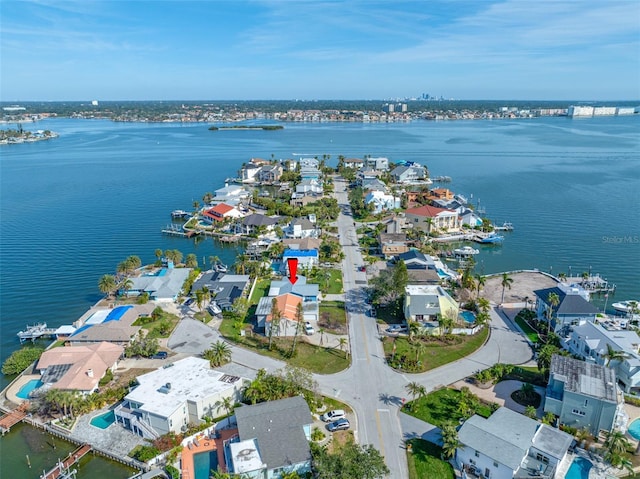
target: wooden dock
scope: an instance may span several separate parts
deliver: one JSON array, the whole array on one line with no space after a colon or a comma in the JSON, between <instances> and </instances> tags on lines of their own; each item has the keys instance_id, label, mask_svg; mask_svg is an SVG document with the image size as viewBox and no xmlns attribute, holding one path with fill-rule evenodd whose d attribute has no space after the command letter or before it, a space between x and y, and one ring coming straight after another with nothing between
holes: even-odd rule
<instances>
[{"instance_id":1,"label":"wooden dock","mask_svg":"<svg viewBox=\"0 0 640 479\"><path fill-rule=\"evenodd\" d=\"M88 453L91 451L92 447L88 444L82 445L72 452L69 455L64 461L60 461L48 472L40 476L40 479L56 479L61 476L68 473L71 466L72 466Z\"/></svg>"},{"instance_id":2,"label":"wooden dock","mask_svg":"<svg viewBox=\"0 0 640 479\"><path fill-rule=\"evenodd\" d=\"M24 402L16 409L10 412L3 415L0 419L0 431L2 435L10 431L11 427L20 422L27 416L27 411L29 404L28 402Z\"/></svg>"}]
</instances>

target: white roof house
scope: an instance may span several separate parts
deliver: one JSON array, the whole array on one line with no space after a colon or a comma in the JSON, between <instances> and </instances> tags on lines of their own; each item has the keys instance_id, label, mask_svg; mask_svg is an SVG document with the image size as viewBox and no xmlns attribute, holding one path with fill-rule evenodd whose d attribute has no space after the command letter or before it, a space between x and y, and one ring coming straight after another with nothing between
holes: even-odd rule
<instances>
[{"instance_id":1,"label":"white roof house","mask_svg":"<svg viewBox=\"0 0 640 479\"><path fill-rule=\"evenodd\" d=\"M178 433L190 423L198 423L204 416L215 417L225 413L215 404L223 398L229 397L239 402L244 382L243 378L226 374L210 368L209 361L194 357L188 357L136 378L139 385L126 396L123 405L115 410L116 416L130 420L132 414L138 422L143 422L161 435L172 431ZM144 428L137 429L130 427L136 432L144 436Z\"/></svg>"},{"instance_id":2,"label":"white roof house","mask_svg":"<svg viewBox=\"0 0 640 479\"><path fill-rule=\"evenodd\" d=\"M386 210L391 210L400 207L400 199L382 191L370 191L365 197L365 203L368 204L372 203L374 206L374 213L379 213Z\"/></svg>"}]
</instances>

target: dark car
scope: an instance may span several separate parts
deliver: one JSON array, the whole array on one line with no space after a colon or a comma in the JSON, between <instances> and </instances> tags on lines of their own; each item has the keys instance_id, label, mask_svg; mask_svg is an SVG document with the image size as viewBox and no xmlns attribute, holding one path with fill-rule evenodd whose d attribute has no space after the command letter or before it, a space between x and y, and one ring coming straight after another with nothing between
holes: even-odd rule
<instances>
[{"instance_id":1,"label":"dark car","mask_svg":"<svg viewBox=\"0 0 640 479\"><path fill-rule=\"evenodd\" d=\"M350 428L350 424L348 420L346 419L339 419L327 425L327 429L332 432L334 432L340 430L346 430Z\"/></svg>"},{"instance_id":2,"label":"dark car","mask_svg":"<svg viewBox=\"0 0 640 479\"><path fill-rule=\"evenodd\" d=\"M164 351L160 351L158 352L152 356L152 359L165 359L168 357L168 353Z\"/></svg>"}]
</instances>

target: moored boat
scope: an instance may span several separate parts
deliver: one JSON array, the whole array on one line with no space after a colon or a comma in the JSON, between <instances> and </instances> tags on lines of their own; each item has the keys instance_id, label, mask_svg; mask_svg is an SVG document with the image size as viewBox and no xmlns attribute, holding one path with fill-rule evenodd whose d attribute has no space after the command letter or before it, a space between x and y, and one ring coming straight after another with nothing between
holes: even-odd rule
<instances>
[{"instance_id":1,"label":"moored boat","mask_svg":"<svg viewBox=\"0 0 640 479\"><path fill-rule=\"evenodd\" d=\"M480 238L479 242L483 244L493 244L500 243L504 240L504 236L499 235L495 234L491 234L483 238Z\"/></svg>"},{"instance_id":2,"label":"moored boat","mask_svg":"<svg viewBox=\"0 0 640 479\"><path fill-rule=\"evenodd\" d=\"M458 256L459 257L466 257L479 254L479 250L473 248L469 246L463 246L465 247L458 248L453 250L454 255Z\"/></svg>"},{"instance_id":3,"label":"moored boat","mask_svg":"<svg viewBox=\"0 0 640 479\"><path fill-rule=\"evenodd\" d=\"M625 300L627 301L616 302L611 305L617 311L624 313L630 313L634 312L637 314L640 310L640 301L634 300Z\"/></svg>"}]
</instances>

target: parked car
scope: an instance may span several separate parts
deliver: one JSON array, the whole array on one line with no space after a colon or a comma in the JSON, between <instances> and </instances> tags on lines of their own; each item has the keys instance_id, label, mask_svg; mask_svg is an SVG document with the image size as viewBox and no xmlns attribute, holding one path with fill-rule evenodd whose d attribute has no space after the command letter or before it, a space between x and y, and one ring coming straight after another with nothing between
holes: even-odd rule
<instances>
[{"instance_id":1,"label":"parked car","mask_svg":"<svg viewBox=\"0 0 640 479\"><path fill-rule=\"evenodd\" d=\"M344 410L333 410L329 411L324 414L321 415L320 418L323 422L332 422L337 420L346 418L346 414Z\"/></svg>"},{"instance_id":2,"label":"parked car","mask_svg":"<svg viewBox=\"0 0 640 479\"><path fill-rule=\"evenodd\" d=\"M159 351L150 358L155 359L163 359L163 360L167 358L168 354L166 351Z\"/></svg>"},{"instance_id":3,"label":"parked car","mask_svg":"<svg viewBox=\"0 0 640 479\"><path fill-rule=\"evenodd\" d=\"M338 420L333 422L329 424L328 423L327 429L331 432L333 432L341 430L346 430L350 428L350 424L348 420L346 419L340 419Z\"/></svg>"},{"instance_id":4,"label":"parked car","mask_svg":"<svg viewBox=\"0 0 640 479\"><path fill-rule=\"evenodd\" d=\"M312 325L307 321L306 323L305 321L305 332L307 335L311 335L314 334L315 331Z\"/></svg>"},{"instance_id":5,"label":"parked car","mask_svg":"<svg viewBox=\"0 0 640 479\"><path fill-rule=\"evenodd\" d=\"M394 324L385 330L386 332L391 334L407 332L409 328L405 325L399 324Z\"/></svg>"}]
</instances>

